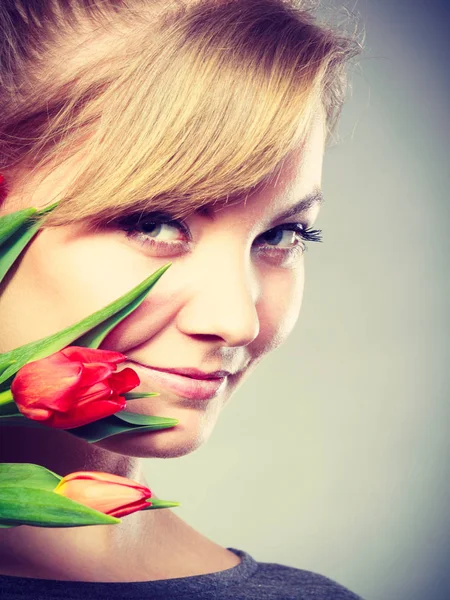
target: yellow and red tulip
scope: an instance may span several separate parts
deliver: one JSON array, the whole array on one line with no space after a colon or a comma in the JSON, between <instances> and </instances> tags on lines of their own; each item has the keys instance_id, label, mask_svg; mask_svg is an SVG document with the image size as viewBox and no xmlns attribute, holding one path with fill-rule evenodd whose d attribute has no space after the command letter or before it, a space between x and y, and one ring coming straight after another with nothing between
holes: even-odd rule
<instances>
[{"instance_id":1,"label":"yellow and red tulip","mask_svg":"<svg viewBox=\"0 0 450 600\"><path fill-rule=\"evenodd\" d=\"M134 481L118 475L102 472L79 471L70 474L63 478L54 490L54 492L108 515L119 518L148 507L152 504L146 500L152 496L150 489Z\"/></svg>"}]
</instances>

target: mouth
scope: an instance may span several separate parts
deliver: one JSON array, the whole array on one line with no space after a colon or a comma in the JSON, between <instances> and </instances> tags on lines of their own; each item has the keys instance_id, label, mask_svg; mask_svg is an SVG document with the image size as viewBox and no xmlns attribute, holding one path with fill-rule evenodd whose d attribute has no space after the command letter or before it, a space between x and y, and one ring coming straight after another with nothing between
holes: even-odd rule
<instances>
[{"instance_id":1,"label":"mouth","mask_svg":"<svg viewBox=\"0 0 450 600\"><path fill-rule=\"evenodd\" d=\"M227 371L216 371L208 373L194 369L165 369L157 367L151 367L130 359L127 359L132 363L132 367L136 370L142 383L151 390L153 384L160 385L165 388L184 398L194 400L209 400L220 394L226 386L230 373Z\"/></svg>"}]
</instances>

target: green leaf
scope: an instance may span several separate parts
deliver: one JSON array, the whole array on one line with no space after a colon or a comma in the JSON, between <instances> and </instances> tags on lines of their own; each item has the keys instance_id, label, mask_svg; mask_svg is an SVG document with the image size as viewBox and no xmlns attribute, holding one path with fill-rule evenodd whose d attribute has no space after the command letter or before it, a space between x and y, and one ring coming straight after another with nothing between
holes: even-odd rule
<instances>
[{"instance_id":1,"label":"green leaf","mask_svg":"<svg viewBox=\"0 0 450 600\"><path fill-rule=\"evenodd\" d=\"M28 208L5 215L0 218L0 283L10 268L30 241L41 227L45 216L59 204L56 201L55 203L39 211L34 208Z\"/></svg>"},{"instance_id":2,"label":"green leaf","mask_svg":"<svg viewBox=\"0 0 450 600\"><path fill-rule=\"evenodd\" d=\"M10 384L14 375L26 363L49 356L71 344L96 348L108 333L129 314L138 307L158 280L171 265L170 263L159 269L136 287L108 305L77 323L53 335L17 348L0 356L0 373L4 364L16 361L5 369L0 377L0 384L6 383Z\"/></svg>"},{"instance_id":3,"label":"green leaf","mask_svg":"<svg viewBox=\"0 0 450 600\"><path fill-rule=\"evenodd\" d=\"M0 419L5 418L3 417L19 416L23 416L18 409L16 404L13 402L9 403L0 405Z\"/></svg>"},{"instance_id":4,"label":"green leaf","mask_svg":"<svg viewBox=\"0 0 450 600\"><path fill-rule=\"evenodd\" d=\"M123 395L127 401L137 399L149 397L155 397L160 395L159 393L155 392L146 393L134 392L128 392L124 394Z\"/></svg>"},{"instance_id":5,"label":"green leaf","mask_svg":"<svg viewBox=\"0 0 450 600\"><path fill-rule=\"evenodd\" d=\"M14 212L0 217L0 245L2 245L33 215L38 211L34 208L26 208L26 209Z\"/></svg>"},{"instance_id":6,"label":"green leaf","mask_svg":"<svg viewBox=\"0 0 450 600\"><path fill-rule=\"evenodd\" d=\"M3 363L0 365L0 375L3 374L3 373L6 369L7 368L16 362L15 360L10 360L10 361ZM2 388L3 390L3 386L1 386Z\"/></svg>"},{"instance_id":7,"label":"green leaf","mask_svg":"<svg viewBox=\"0 0 450 600\"><path fill-rule=\"evenodd\" d=\"M173 427L178 424L178 420L161 417L149 417L145 415L137 415L140 417L147 417L148 423L136 425L124 420L123 417L119 418L115 415L111 416L77 428L66 430L68 432L91 443L116 435L132 431L133 432L155 431Z\"/></svg>"},{"instance_id":8,"label":"green leaf","mask_svg":"<svg viewBox=\"0 0 450 600\"><path fill-rule=\"evenodd\" d=\"M40 216L43 216L50 212L59 205L59 201L57 201L47 207L43 208L44 209L39 210L37 214Z\"/></svg>"},{"instance_id":9,"label":"green leaf","mask_svg":"<svg viewBox=\"0 0 450 600\"><path fill-rule=\"evenodd\" d=\"M2 489L0 500L0 522L4 525L17 525L22 524L45 527L73 527L87 525L100 525L120 523L120 519L102 513L51 491L23 486L7 486Z\"/></svg>"},{"instance_id":10,"label":"green leaf","mask_svg":"<svg viewBox=\"0 0 450 600\"><path fill-rule=\"evenodd\" d=\"M7 241L0 246L0 281L2 281L6 274L24 249L39 230L41 226L41 221L26 220L12 232L11 227L5 228L9 231L2 231L7 236ZM28 213L32 214L37 211L34 209L28 209ZM0 231L0 236L3 234Z\"/></svg>"},{"instance_id":11,"label":"green leaf","mask_svg":"<svg viewBox=\"0 0 450 600\"><path fill-rule=\"evenodd\" d=\"M153 416L149 415L144 415L125 411L121 411L114 414L114 416L122 420L132 424L141 425L156 425L170 423L174 425L178 423L177 419L170 418Z\"/></svg>"},{"instance_id":12,"label":"green leaf","mask_svg":"<svg viewBox=\"0 0 450 600\"><path fill-rule=\"evenodd\" d=\"M158 270L135 289L139 288L143 291L136 296L133 290L117 301L118 307L122 307L124 303L123 298L130 297L126 300L127 304L110 317L102 319L102 322L97 326L91 329L85 334L73 341L72 345L77 345L92 348L98 348L107 334L138 307L146 297L150 290L164 273L171 265L171 262Z\"/></svg>"},{"instance_id":13,"label":"green leaf","mask_svg":"<svg viewBox=\"0 0 450 600\"><path fill-rule=\"evenodd\" d=\"M17 486L21 487L43 489L49 491L53 491L58 484L62 477L42 466L30 463L0 463L0 481L2 488L6 487ZM0 501L1 503L1 494Z\"/></svg>"},{"instance_id":14,"label":"green leaf","mask_svg":"<svg viewBox=\"0 0 450 600\"><path fill-rule=\"evenodd\" d=\"M152 505L141 509L143 511L154 509L158 509L176 507L182 505L178 502L161 500L157 499L150 499L146 501L150 503Z\"/></svg>"},{"instance_id":15,"label":"green leaf","mask_svg":"<svg viewBox=\"0 0 450 600\"><path fill-rule=\"evenodd\" d=\"M10 426L35 428L39 428L48 430L51 429L47 426L42 424L38 421L33 420L26 417L21 413L15 414L8 414L0 416L0 426Z\"/></svg>"},{"instance_id":16,"label":"green leaf","mask_svg":"<svg viewBox=\"0 0 450 600\"><path fill-rule=\"evenodd\" d=\"M90 443L92 443L119 434L131 431L135 432L154 431L170 428L178 424L178 420L170 418L158 417L153 417L145 415L138 415L131 417L127 421L121 417L119 418L113 415L88 424L80 427L63 430ZM0 418L0 426L14 426L45 429L48 431L50 427L28 418L23 415L18 416L12 415Z\"/></svg>"},{"instance_id":17,"label":"green leaf","mask_svg":"<svg viewBox=\"0 0 450 600\"><path fill-rule=\"evenodd\" d=\"M8 239L24 224L28 221L30 225L36 223L36 217L43 217L53 210L58 205L58 201L41 210L31 207L26 208L15 212L0 216L0 246L3 246ZM42 218L38 220L42 225Z\"/></svg>"}]
</instances>

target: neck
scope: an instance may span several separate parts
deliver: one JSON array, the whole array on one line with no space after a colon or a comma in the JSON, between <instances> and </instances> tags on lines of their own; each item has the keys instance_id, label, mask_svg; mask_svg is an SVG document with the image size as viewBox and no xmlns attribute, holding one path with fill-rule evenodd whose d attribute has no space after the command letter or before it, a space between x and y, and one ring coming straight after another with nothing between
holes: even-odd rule
<instances>
[{"instance_id":1,"label":"neck","mask_svg":"<svg viewBox=\"0 0 450 600\"><path fill-rule=\"evenodd\" d=\"M72 581L110 582L129 581L145 581L198 575L229 569L240 562L236 556L194 530L169 509L139 511L121 518L120 524L61 528L53 528L22 526L0 530L0 575L8 575ZM27 462L41 465L62 476L79 470L100 471L121 475L153 489L143 476L140 459L119 454L97 447L60 430L42 430L7 426L1 430L0 462Z\"/></svg>"},{"instance_id":2,"label":"neck","mask_svg":"<svg viewBox=\"0 0 450 600\"><path fill-rule=\"evenodd\" d=\"M125 558L125 550L135 556L144 532L148 541L154 539L157 526L168 515L156 515L164 511L150 511L126 515L117 525L53 528L23 526L0 530L0 568L3 574L11 574L49 578L70 579L85 578L98 577L99 573L106 574L113 568L117 574L119 564ZM105 450L60 430L46 430L15 427L3 427L1 434L0 463L31 463L40 465L62 476L77 471L103 471L132 479L144 485L148 485L141 471L140 459L122 455ZM135 563L136 568L140 567L138 559Z\"/></svg>"}]
</instances>

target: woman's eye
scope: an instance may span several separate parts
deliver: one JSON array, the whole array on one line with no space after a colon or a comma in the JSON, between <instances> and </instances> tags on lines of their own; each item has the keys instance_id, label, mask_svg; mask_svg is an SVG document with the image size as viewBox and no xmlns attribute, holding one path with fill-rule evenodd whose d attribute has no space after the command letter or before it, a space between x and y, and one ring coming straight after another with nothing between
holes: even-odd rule
<instances>
[{"instance_id":1,"label":"woman's eye","mask_svg":"<svg viewBox=\"0 0 450 600\"><path fill-rule=\"evenodd\" d=\"M257 239L257 246L266 246L270 248L282 250L288 250L299 246L306 251L306 245L302 241L322 241L321 230L317 230L311 229L299 223L287 223L289 224L280 225L271 229L260 235Z\"/></svg>"},{"instance_id":2,"label":"woman's eye","mask_svg":"<svg viewBox=\"0 0 450 600\"><path fill-rule=\"evenodd\" d=\"M163 222L159 223L146 222L144 221L139 227L142 233L154 239L165 241L177 241L179 237L180 230L175 225L168 223Z\"/></svg>"},{"instance_id":3,"label":"woman's eye","mask_svg":"<svg viewBox=\"0 0 450 600\"><path fill-rule=\"evenodd\" d=\"M292 230L286 229L273 229L261 235L261 237L267 245L289 248L297 244L300 238L296 232Z\"/></svg>"},{"instance_id":4,"label":"woman's eye","mask_svg":"<svg viewBox=\"0 0 450 600\"><path fill-rule=\"evenodd\" d=\"M316 242L317 241L322 241L321 230L317 230L309 228L300 223L289 223L272 228L256 238L256 251L261 255L266 255L271 261L275 260L276 264L285 265L291 264L298 258L302 256L307 249L306 241Z\"/></svg>"},{"instance_id":5,"label":"woman's eye","mask_svg":"<svg viewBox=\"0 0 450 600\"><path fill-rule=\"evenodd\" d=\"M183 253L189 249L189 243L191 239L189 230L185 224L180 221L171 219L169 215L161 214L150 214L142 214L132 215L118 220L115 225L120 229L126 232L126 238L138 244L145 249L163 256L170 256Z\"/></svg>"}]
</instances>

